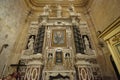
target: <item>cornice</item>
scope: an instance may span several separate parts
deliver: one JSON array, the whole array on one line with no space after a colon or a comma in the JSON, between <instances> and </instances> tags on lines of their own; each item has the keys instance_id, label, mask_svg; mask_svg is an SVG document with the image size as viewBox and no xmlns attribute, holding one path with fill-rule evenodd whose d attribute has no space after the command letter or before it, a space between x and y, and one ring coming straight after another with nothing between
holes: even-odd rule
<instances>
[{"instance_id":1,"label":"cornice","mask_svg":"<svg viewBox=\"0 0 120 80\"><path fill-rule=\"evenodd\" d=\"M98 37L99 38L103 38L107 35L118 27L120 26L120 16L114 21L112 22L114 23L112 23L106 28L104 30Z\"/></svg>"},{"instance_id":2,"label":"cornice","mask_svg":"<svg viewBox=\"0 0 120 80\"><path fill-rule=\"evenodd\" d=\"M70 1L66 0L62 1L50 0L51 1L47 0L42 0L44 1L40 0L42 1L36 0L25 0L26 5L30 8L34 10L40 10L41 8L42 7L46 5L47 4L51 5L52 6L56 6L56 4L59 4L64 7L69 6L69 4L74 4L75 7L81 7L85 6L88 2L90 0L80 0Z\"/></svg>"}]
</instances>

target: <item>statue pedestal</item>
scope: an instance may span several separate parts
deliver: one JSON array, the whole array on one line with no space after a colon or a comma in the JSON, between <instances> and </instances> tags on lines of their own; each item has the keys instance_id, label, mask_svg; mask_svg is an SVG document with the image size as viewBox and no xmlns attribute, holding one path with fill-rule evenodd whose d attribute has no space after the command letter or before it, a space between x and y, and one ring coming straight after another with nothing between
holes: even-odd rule
<instances>
[{"instance_id":1,"label":"statue pedestal","mask_svg":"<svg viewBox=\"0 0 120 80\"><path fill-rule=\"evenodd\" d=\"M96 57L95 55L91 55L81 54L80 53L76 55L76 64L75 65L78 72L78 76L80 80L88 80L86 79L91 80L102 80L102 75L100 67L97 62Z\"/></svg>"},{"instance_id":2,"label":"statue pedestal","mask_svg":"<svg viewBox=\"0 0 120 80\"><path fill-rule=\"evenodd\" d=\"M42 54L38 53L39 54L30 54L28 50L27 52L26 49L21 57L22 64L23 63L28 66L21 68L22 75L22 79L27 80L37 80L41 79L42 76L43 64ZM25 54L26 53L28 54Z\"/></svg>"}]
</instances>

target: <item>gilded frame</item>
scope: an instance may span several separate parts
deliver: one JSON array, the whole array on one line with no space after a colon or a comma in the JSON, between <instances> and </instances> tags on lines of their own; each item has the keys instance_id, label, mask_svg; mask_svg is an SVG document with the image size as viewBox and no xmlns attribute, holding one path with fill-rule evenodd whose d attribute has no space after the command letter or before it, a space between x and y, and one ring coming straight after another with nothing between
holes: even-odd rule
<instances>
[{"instance_id":1,"label":"gilded frame","mask_svg":"<svg viewBox=\"0 0 120 80\"><path fill-rule=\"evenodd\" d=\"M114 47L117 54L116 54L120 60L120 42L116 44L115 43Z\"/></svg>"}]
</instances>

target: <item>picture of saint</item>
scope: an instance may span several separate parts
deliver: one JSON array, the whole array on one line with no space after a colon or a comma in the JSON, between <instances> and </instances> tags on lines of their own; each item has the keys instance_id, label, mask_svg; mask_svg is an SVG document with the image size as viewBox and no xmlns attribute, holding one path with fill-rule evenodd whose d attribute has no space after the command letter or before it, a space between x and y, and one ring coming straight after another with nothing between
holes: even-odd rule
<instances>
[{"instance_id":1,"label":"picture of saint","mask_svg":"<svg viewBox=\"0 0 120 80\"><path fill-rule=\"evenodd\" d=\"M63 33L59 31L57 31L54 35L54 40L53 38L54 42L54 43L60 45L58 44L63 44L64 42L64 33Z\"/></svg>"},{"instance_id":2,"label":"picture of saint","mask_svg":"<svg viewBox=\"0 0 120 80\"><path fill-rule=\"evenodd\" d=\"M55 47L62 47L66 46L66 30L64 29L54 29L56 30L52 30L52 46Z\"/></svg>"}]
</instances>

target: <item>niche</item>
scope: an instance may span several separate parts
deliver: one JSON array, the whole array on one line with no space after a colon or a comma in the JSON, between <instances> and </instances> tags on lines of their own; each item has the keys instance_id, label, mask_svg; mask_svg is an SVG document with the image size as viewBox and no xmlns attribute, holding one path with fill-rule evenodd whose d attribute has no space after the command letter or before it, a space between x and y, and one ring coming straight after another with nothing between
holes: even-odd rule
<instances>
[{"instance_id":1,"label":"niche","mask_svg":"<svg viewBox=\"0 0 120 80\"><path fill-rule=\"evenodd\" d=\"M48 59L52 59L53 58L53 54L52 53L48 53Z\"/></svg>"},{"instance_id":2,"label":"niche","mask_svg":"<svg viewBox=\"0 0 120 80\"><path fill-rule=\"evenodd\" d=\"M62 50L58 49L57 51L56 49L56 59L55 63L57 64L61 64L63 62L62 58L63 54Z\"/></svg>"},{"instance_id":3,"label":"niche","mask_svg":"<svg viewBox=\"0 0 120 80\"><path fill-rule=\"evenodd\" d=\"M30 35L27 42L26 49L28 49L28 43L29 43L31 38L33 37L33 38L35 42L35 35Z\"/></svg>"},{"instance_id":4,"label":"niche","mask_svg":"<svg viewBox=\"0 0 120 80\"><path fill-rule=\"evenodd\" d=\"M66 59L70 58L70 53L66 53L65 56Z\"/></svg>"}]
</instances>

